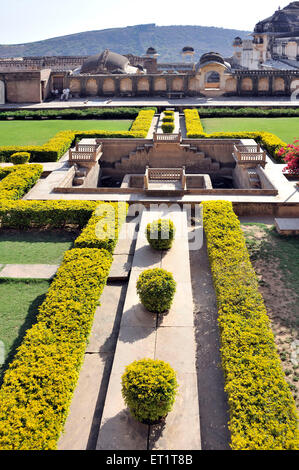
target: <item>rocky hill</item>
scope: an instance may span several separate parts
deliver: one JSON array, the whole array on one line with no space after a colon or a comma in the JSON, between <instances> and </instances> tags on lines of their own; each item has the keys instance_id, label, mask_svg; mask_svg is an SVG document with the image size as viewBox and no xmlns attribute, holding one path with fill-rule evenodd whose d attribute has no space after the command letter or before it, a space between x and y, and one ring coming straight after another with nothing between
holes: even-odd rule
<instances>
[{"instance_id":1,"label":"rocky hill","mask_svg":"<svg viewBox=\"0 0 299 470\"><path fill-rule=\"evenodd\" d=\"M245 37L249 32L215 27L191 26L158 26L152 24L125 27L85 32L30 43L13 45L0 45L0 57L42 56L65 55L90 55L100 52L106 48L122 54L131 53L137 55L143 55L149 46L155 47L159 54L159 61L181 61L180 51L185 46L192 46L195 50L197 60L204 52L215 51L228 57L232 55L233 50L232 45L233 39L237 36Z\"/></svg>"}]
</instances>

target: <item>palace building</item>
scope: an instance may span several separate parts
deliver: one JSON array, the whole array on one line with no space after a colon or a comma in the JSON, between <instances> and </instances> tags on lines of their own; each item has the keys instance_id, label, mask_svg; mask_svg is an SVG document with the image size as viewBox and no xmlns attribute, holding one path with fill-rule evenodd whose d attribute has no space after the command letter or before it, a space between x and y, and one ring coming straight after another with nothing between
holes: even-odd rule
<instances>
[{"instance_id":1,"label":"palace building","mask_svg":"<svg viewBox=\"0 0 299 470\"><path fill-rule=\"evenodd\" d=\"M299 1L291 3L283 9L278 9L271 17L257 23L252 34L253 39L243 39L238 37L233 41L234 52L232 57L226 59L216 52L209 52L196 59L196 52L192 46L183 46L181 51L182 61L177 63L163 63L158 61L159 55L155 48L149 47L143 56L121 55L107 49L99 54L88 57L84 56L29 57L5 59L0 59L0 104L11 103L38 103L51 99L51 90L56 89L60 92L65 88L69 88L73 98L86 97L129 97L164 96L168 98L236 96L290 96L299 93Z\"/></svg>"}]
</instances>

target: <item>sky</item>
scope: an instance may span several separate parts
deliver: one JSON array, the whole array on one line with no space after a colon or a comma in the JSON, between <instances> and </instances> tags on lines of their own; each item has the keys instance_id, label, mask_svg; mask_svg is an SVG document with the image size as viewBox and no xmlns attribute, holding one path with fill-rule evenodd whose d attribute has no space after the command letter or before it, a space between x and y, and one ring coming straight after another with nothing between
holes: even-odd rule
<instances>
[{"instance_id":1,"label":"sky","mask_svg":"<svg viewBox=\"0 0 299 470\"><path fill-rule=\"evenodd\" d=\"M282 8L289 4L291 0L252 0L248 1L232 0L215 0L211 1L193 0L173 0L169 1L153 0L146 1L140 0L52 0L48 1L34 0L0 0L0 44L21 44L80 32L141 24L154 23L159 26L166 25L190 25L213 26L251 31L257 22L270 16L280 7Z\"/></svg>"}]
</instances>

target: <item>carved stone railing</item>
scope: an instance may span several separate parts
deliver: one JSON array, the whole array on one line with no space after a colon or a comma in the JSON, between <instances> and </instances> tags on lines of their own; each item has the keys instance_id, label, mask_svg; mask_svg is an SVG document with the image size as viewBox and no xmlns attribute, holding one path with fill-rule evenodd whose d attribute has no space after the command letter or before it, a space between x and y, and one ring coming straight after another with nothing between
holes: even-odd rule
<instances>
[{"instance_id":1,"label":"carved stone railing","mask_svg":"<svg viewBox=\"0 0 299 470\"><path fill-rule=\"evenodd\" d=\"M181 132L180 132L176 134L153 133L153 138L154 142L161 143L180 143L182 138Z\"/></svg>"},{"instance_id":2,"label":"carved stone railing","mask_svg":"<svg viewBox=\"0 0 299 470\"><path fill-rule=\"evenodd\" d=\"M247 164L260 165L264 167L266 164L266 152L261 150L261 148L259 144L255 145L248 145L250 146L242 145L234 145L234 150L233 154L238 164Z\"/></svg>"},{"instance_id":3,"label":"carved stone railing","mask_svg":"<svg viewBox=\"0 0 299 470\"><path fill-rule=\"evenodd\" d=\"M186 178L185 167L179 168L152 168L146 167L144 178L144 188L149 190L149 183L152 181L161 181L165 182L174 181L181 181L182 185L182 189L185 189L186 185Z\"/></svg>"},{"instance_id":4,"label":"carved stone railing","mask_svg":"<svg viewBox=\"0 0 299 470\"><path fill-rule=\"evenodd\" d=\"M102 143L82 143L80 142L76 144L75 149L69 149L69 163L79 163L96 162L99 158L102 151Z\"/></svg>"}]
</instances>

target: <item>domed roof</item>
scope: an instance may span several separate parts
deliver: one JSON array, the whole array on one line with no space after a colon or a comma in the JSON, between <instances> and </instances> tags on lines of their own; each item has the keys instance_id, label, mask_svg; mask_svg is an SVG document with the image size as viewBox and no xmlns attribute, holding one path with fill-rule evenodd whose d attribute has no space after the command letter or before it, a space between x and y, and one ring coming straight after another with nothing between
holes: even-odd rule
<instances>
[{"instance_id":1,"label":"domed roof","mask_svg":"<svg viewBox=\"0 0 299 470\"><path fill-rule=\"evenodd\" d=\"M117 70L124 72L126 67L129 63L128 58L116 53L109 51L107 48L104 52L88 57L83 63L81 69L81 73L89 73L87 74L108 72L114 72Z\"/></svg>"},{"instance_id":2,"label":"domed roof","mask_svg":"<svg viewBox=\"0 0 299 470\"><path fill-rule=\"evenodd\" d=\"M183 53L186 52L194 52L194 48L190 46L187 46L183 47L182 51Z\"/></svg>"},{"instance_id":3,"label":"domed roof","mask_svg":"<svg viewBox=\"0 0 299 470\"><path fill-rule=\"evenodd\" d=\"M255 27L254 32L259 33L290 33L296 30L299 30L299 2L296 1L291 3L287 6L281 10L278 10L270 17L257 23Z\"/></svg>"},{"instance_id":4,"label":"domed roof","mask_svg":"<svg viewBox=\"0 0 299 470\"><path fill-rule=\"evenodd\" d=\"M200 63L201 65L207 62L214 62L224 64L224 60L222 56L218 53L214 52L204 53L200 58Z\"/></svg>"},{"instance_id":5,"label":"domed roof","mask_svg":"<svg viewBox=\"0 0 299 470\"><path fill-rule=\"evenodd\" d=\"M238 46L242 45L243 42L241 38L237 36L234 40L233 45L234 46Z\"/></svg>"},{"instance_id":6,"label":"domed roof","mask_svg":"<svg viewBox=\"0 0 299 470\"><path fill-rule=\"evenodd\" d=\"M203 67L210 64L217 64L222 66L227 69L231 69L231 65L227 62L224 59L219 53L214 52L210 52L202 55L199 62L197 63L196 67L196 71L200 70Z\"/></svg>"},{"instance_id":7,"label":"domed roof","mask_svg":"<svg viewBox=\"0 0 299 470\"><path fill-rule=\"evenodd\" d=\"M146 54L151 55L157 54L157 52L155 48L153 47L149 47L146 52Z\"/></svg>"}]
</instances>

